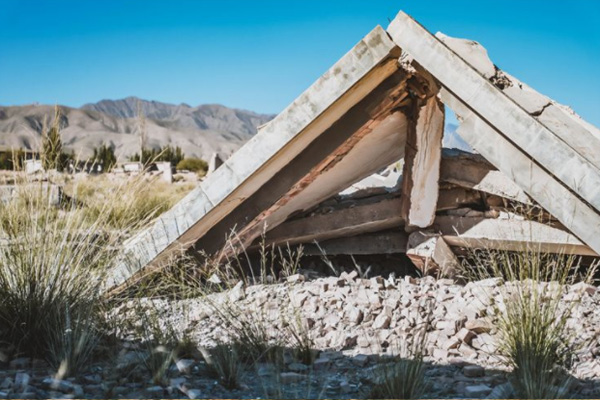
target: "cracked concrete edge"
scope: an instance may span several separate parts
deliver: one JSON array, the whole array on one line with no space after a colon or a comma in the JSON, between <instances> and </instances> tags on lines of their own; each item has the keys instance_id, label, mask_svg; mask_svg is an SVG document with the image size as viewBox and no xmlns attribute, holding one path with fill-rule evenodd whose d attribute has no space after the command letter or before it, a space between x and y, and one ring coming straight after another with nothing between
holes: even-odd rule
<instances>
[{"instance_id":1,"label":"cracked concrete edge","mask_svg":"<svg viewBox=\"0 0 600 400\"><path fill-rule=\"evenodd\" d=\"M502 91L539 122L550 130L558 137L597 168L600 169L600 152L595 149L600 148L600 131L585 121L567 106L558 103L552 99L542 94L513 76L495 66L489 57L486 49L480 43L467 39L452 38L438 31L435 36Z\"/></svg>"},{"instance_id":2,"label":"cracked concrete edge","mask_svg":"<svg viewBox=\"0 0 600 400\"><path fill-rule=\"evenodd\" d=\"M462 101L474 112L494 128L498 134L504 136L558 179L575 194L596 209L600 211L600 169L566 143L554 132L529 114L525 109L503 92L460 56L405 13L401 12L390 24L387 31L396 43L430 73L448 90Z\"/></svg>"}]
</instances>

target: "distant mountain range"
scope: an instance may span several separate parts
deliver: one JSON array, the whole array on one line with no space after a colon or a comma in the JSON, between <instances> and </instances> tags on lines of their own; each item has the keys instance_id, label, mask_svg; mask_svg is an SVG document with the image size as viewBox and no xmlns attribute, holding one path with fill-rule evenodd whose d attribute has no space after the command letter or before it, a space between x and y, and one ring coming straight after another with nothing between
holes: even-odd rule
<instances>
[{"instance_id":1,"label":"distant mountain range","mask_svg":"<svg viewBox=\"0 0 600 400\"><path fill-rule=\"evenodd\" d=\"M194 107L184 104L177 105L139 99L133 96L118 100L103 100L96 103L86 104L80 108L61 106L61 133L64 147L68 150L73 150L78 157L83 159L91 155L94 147L104 144L114 146L116 154L120 161L125 161L127 157L139 151L138 118L138 108L146 118L146 147L156 147L168 145L181 147L185 155L207 159L215 152L226 158L257 133L257 127L271 120L275 115L261 114L244 110L230 108L220 105L202 105ZM36 104L20 106L0 106L0 147L34 149L39 149L44 117L50 125L54 114L53 106ZM447 123L443 146L469 150L468 146L456 133L456 126Z\"/></svg>"},{"instance_id":2,"label":"distant mountain range","mask_svg":"<svg viewBox=\"0 0 600 400\"><path fill-rule=\"evenodd\" d=\"M260 114L249 111L229 108L221 105L202 105L195 107L185 104L175 105L129 97L121 100L103 100L97 103L86 104L80 108L61 106L61 133L64 147L75 152L81 158L88 157L96 146L103 144L114 146L117 156L123 161L129 156L139 151L138 118L138 108L146 116L146 141L148 148L168 145L181 147L186 156L192 156L208 159L214 151L227 158L257 132L257 127L273 119L273 115ZM36 150L39 146L44 118L51 124L54 113L52 105L26 105L24 106L0 106L0 146Z\"/></svg>"}]
</instances>

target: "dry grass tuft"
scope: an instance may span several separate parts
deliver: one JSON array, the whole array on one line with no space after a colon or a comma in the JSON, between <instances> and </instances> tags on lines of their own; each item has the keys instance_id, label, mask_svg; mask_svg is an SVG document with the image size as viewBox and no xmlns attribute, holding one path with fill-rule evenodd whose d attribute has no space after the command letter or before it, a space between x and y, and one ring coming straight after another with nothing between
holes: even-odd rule
<instances>
[{"instance_id":1,"label":"dry grass tuft","mask_svg":"<svg viewBox=\"0 0 600 400\"><path fill-rule=\"evenodd\" d=\"M499 346L500 355L512 369L511 380L515 395L519 398L563 398L568 392L572 379L567 373L574 350L571 337L567 330L567 323L577 302L566 303L561 300L569 285L579 281L590 282L595 270L595 265L583 272L577 257L566 255L544 253L536 249L525 249L520 252L496 251L479 251L470 258L475 261L475 268L469 272L479 279L500 278L506 282L501 289L501 298L495 303L500 341Z\"/></svg>"}]
</instances>

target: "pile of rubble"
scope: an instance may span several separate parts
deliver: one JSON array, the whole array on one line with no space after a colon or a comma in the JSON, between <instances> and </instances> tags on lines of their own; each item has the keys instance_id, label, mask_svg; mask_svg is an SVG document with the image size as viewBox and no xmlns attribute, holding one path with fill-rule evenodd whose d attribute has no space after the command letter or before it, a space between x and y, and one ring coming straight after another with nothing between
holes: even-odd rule
<instances>
[{"instance_id":1,"label":"pile of rubble","mask_svg":"<svg viewBox=\"0 0 600 400\"><path fill-rule=\"evenodd\" d=\"M491 279L460 285L449 279L381 278L361 279L354 273L344 273L339 277L320 278L306 283L301 275L291 276L288 283L245 287L239 285L231 290L201 299L175 301L146 300L153 310L158 310L164 327L174 327L177 332L184 332L200 345L209 348L232 338L235 333L223 318L222 309L235 310L240 317L266 326L274 343L286 343L286 326L297 321L301 322L319 355L312 366L301 365L289 356L283 369L263 365L262 373L281 374L288 379L307 383L317 375L323 387L335 381L339 384L343 375L349 385L335 396L358 396L372 385L376 370L391 356L401 354L402 348L415 332L426 325L428 332L424 344L431 394L435 397L478 397L505 398L511 393L506 363L499 353L498 315L513 284ZM568 331L575 333L577 352L571 373L575 379L572 390L578 390L581 395L600 394L594 382L600 379L600 364L594 356L600 352L598 337L600 330L600 294L595 287L581 283L565 288L562 300L565 308L574 306L568 322ZM139 312L137 302L121 305L117 313Z\"/></svg>"},{"instance_id":2,"label":"pile of rubble","mask_svg":"<svg viewBox=\"0 0 600 400\"><path fill-rule=\"evenodd\" d=\"M112 312L123 321L139 321L141 309L156 312L163 331L172 330L207 349L232 338L236 333L223 318L223 309L235 310L240 317L265 326L273 343L288 345L282 363L275 364L265 361L249 365L242 371L239 388L228 390L222 386L199 351L180 359L167 369L163 382L155 382L142 361L147 349L139 344L139 331L128 331L126 323L118 327L124 340L118 347L107 349L105 361L96 361L70 378L57 379L55 371L43 361L11 355L2 348L0 367L0 398L219 398L264 397L307 398L311 397L354 398L366 397L392 357L399 353L414 332L426 327L428 331L422 346L425 353L427 395L432 397L505 398L510 395L509 371L498 350L497 312L503 308L506 293L515 285L491 279L460 285L448 279L377 277L362 280L355 271L336 277L325 277L308 281L301 275L290 276L287 283L245 287L241 284L225 292L211 294L204 298L181 300L146 299L124 303ZM595 358L600 352L600 294L596 288L585 284L566 287L561 300L565 307L574 307L567 328L576 335L577 354L570 372L574 378L571 390L579 396L599 396L597 381L600 377L600 364ZM284 340L289 326L297 323L305 328L315 356L313 363L304 364L294 357L293 345Z\"/></svg>"}]
</instances>

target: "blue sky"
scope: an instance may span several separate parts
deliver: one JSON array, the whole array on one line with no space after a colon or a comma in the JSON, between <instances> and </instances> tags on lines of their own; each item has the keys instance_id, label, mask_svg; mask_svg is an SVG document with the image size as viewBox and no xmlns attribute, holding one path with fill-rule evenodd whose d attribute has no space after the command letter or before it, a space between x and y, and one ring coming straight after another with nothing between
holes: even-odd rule
<instances>
[{"instance_id":1,"label":"blue sky","mask_svg":"<svg viewBox=\"0 0 600 400\"><path fill-rule=\"evenodd\" d=\"M472 38L483 44L496 64L540 91L570 106L595 125L600 126L600 0L504 0L499 2L487 0L421 0L269 1L99 0L60 1L0 0L0 104L7 105L36 102L77 106L107 98L114 99L133 95L152 100L193 105L215 103L269 113L279 112L377 24L386 26L400 8L406 11L433 32L440 31L452 36Z\"/></svg>"}]
</instances>

